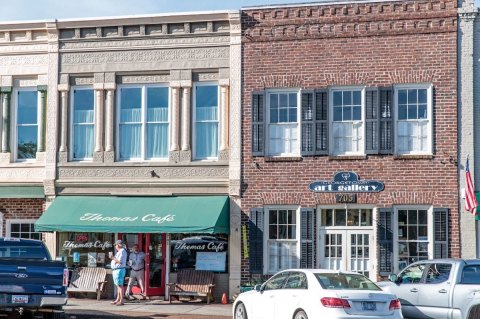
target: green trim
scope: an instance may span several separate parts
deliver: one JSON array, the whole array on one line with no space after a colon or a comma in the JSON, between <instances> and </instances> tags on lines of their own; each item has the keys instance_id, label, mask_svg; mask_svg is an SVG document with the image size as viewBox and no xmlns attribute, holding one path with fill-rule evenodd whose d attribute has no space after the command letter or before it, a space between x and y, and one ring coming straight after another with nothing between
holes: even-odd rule
<instances>
[{"instance_id":1,"label":"green trim","mask_svg":"<svg viewBox=\"0 0 480 319\"><path fill-rule=\"evenodd\" d=\"M91 196L58 196L35 224L36 231L100 232L113 233L117 232L128 233L229 233L229 196L194 196L162 197L139 197Z\"/></svg>"},{"instance_id":2,"label":"green trim","mask_svg":"<svg viewBox=\"0 0 480 319\"><path fill-rule=\"evenodd\" d=\"M3 93L12 93L12 88L13 90L12 86L4 86L0 87L0 92Z\"/></svg>"},{"instance_id":3,"label":"green trim","mask_svg":"<svg viewBox=\"0 0 480 319\"><path fill-rule=\"evenodd\" d=\"M43 186L0 186L0 198L45 198Z\"/></svg>"},{"instance_id":4,"label":"green trim","mask_svg":"<svg viewBox=\"0 0 480 319\"><path fill-rule=\"evenodd\" d=\"M47 85L37 85L37 91L47 91L48 87Z\"/></svg>"}]
</instances>

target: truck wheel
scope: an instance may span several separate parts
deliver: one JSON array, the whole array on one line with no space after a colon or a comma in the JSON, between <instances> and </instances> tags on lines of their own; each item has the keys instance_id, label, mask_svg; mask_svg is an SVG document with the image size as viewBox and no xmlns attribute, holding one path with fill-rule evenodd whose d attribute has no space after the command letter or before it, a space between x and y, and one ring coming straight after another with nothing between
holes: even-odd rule
<instances>
[{"instance_id":1,"label":"truck wheel","mask_svg":"<svg viewBox=\"0 0 480 319\"><path fill-rule=\"evenodd\" d=\"M470 312L469 316L467 317L470 319L480 319L480 306L475 306Z\"/></svg>"}]
</instances>

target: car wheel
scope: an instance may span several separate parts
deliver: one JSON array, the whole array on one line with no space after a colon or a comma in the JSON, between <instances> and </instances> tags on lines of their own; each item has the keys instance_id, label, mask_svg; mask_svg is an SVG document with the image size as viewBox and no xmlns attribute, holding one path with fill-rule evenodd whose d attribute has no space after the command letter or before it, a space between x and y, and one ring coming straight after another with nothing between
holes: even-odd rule
<instances>
[{"instance_id":1,"label":"car wheel","mask_svg":"<svg viewBox=\"0 0 480 319\"><path fill-rule=\"evenodd\" d=\"M243 303L240 303L236 306L235 311L234 319L248 319L248 318L245 307Z\"/></svg>"},{"instance_id":2,"label":"car wheel","mask_svg":"<svg viewBox=\"0 0 480 319\"><path fill-rule=\"evenodd\" d=\"M303 310L298 311L295 315L294 318L295 319L308 319L307 315L306 314Z\"/></svg>"}]
</instances>

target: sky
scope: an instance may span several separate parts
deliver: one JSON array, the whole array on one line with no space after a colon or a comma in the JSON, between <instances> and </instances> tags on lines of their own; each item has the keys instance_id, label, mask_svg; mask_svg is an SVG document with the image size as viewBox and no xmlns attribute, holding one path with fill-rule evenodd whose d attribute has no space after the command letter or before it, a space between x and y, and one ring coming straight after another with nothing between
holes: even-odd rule
<instances>
[{"instance_id":1,"label":"sky","mask_svg":"<svg viewBox=\"0 0 480 319\"><path fill-rule=\"evenodd\" d=\"M248 6L289 3L300 3L317 2L313 0L0 0L0 4L2 8L0 11L0 21L43 20L98 17L132 15L153 14L175 12L204 11L213 10L234 10ZM476 5L480 6L480 0L475 0Z\"/></svg>"}]
</instances>

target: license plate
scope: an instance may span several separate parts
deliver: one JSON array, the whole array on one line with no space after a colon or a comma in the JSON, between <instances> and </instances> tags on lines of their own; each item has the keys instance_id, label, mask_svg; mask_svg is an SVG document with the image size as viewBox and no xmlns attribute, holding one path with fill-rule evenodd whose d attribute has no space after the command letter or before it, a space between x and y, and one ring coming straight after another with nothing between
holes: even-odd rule
<instances>
[{"instance_id":1,"label":"license plate","mask_svg":"<svg viewBox=\"0 0 480 319\"><path fill-rule=\"evenodd\" d=\"M362 310L367 311L376 311L376 303L372 302L362 302Z\"/></svg>"},{"instance_id":2,"label":"license plate","mask_svg":"<svg viewBox=\"0 0 480 319\"><path fill-rule=\"evenodd\" d=\"M19 304L24 304L28 303L28 295L13 295L12 298L12 303Z\"/></svg>"}]
</instances>

